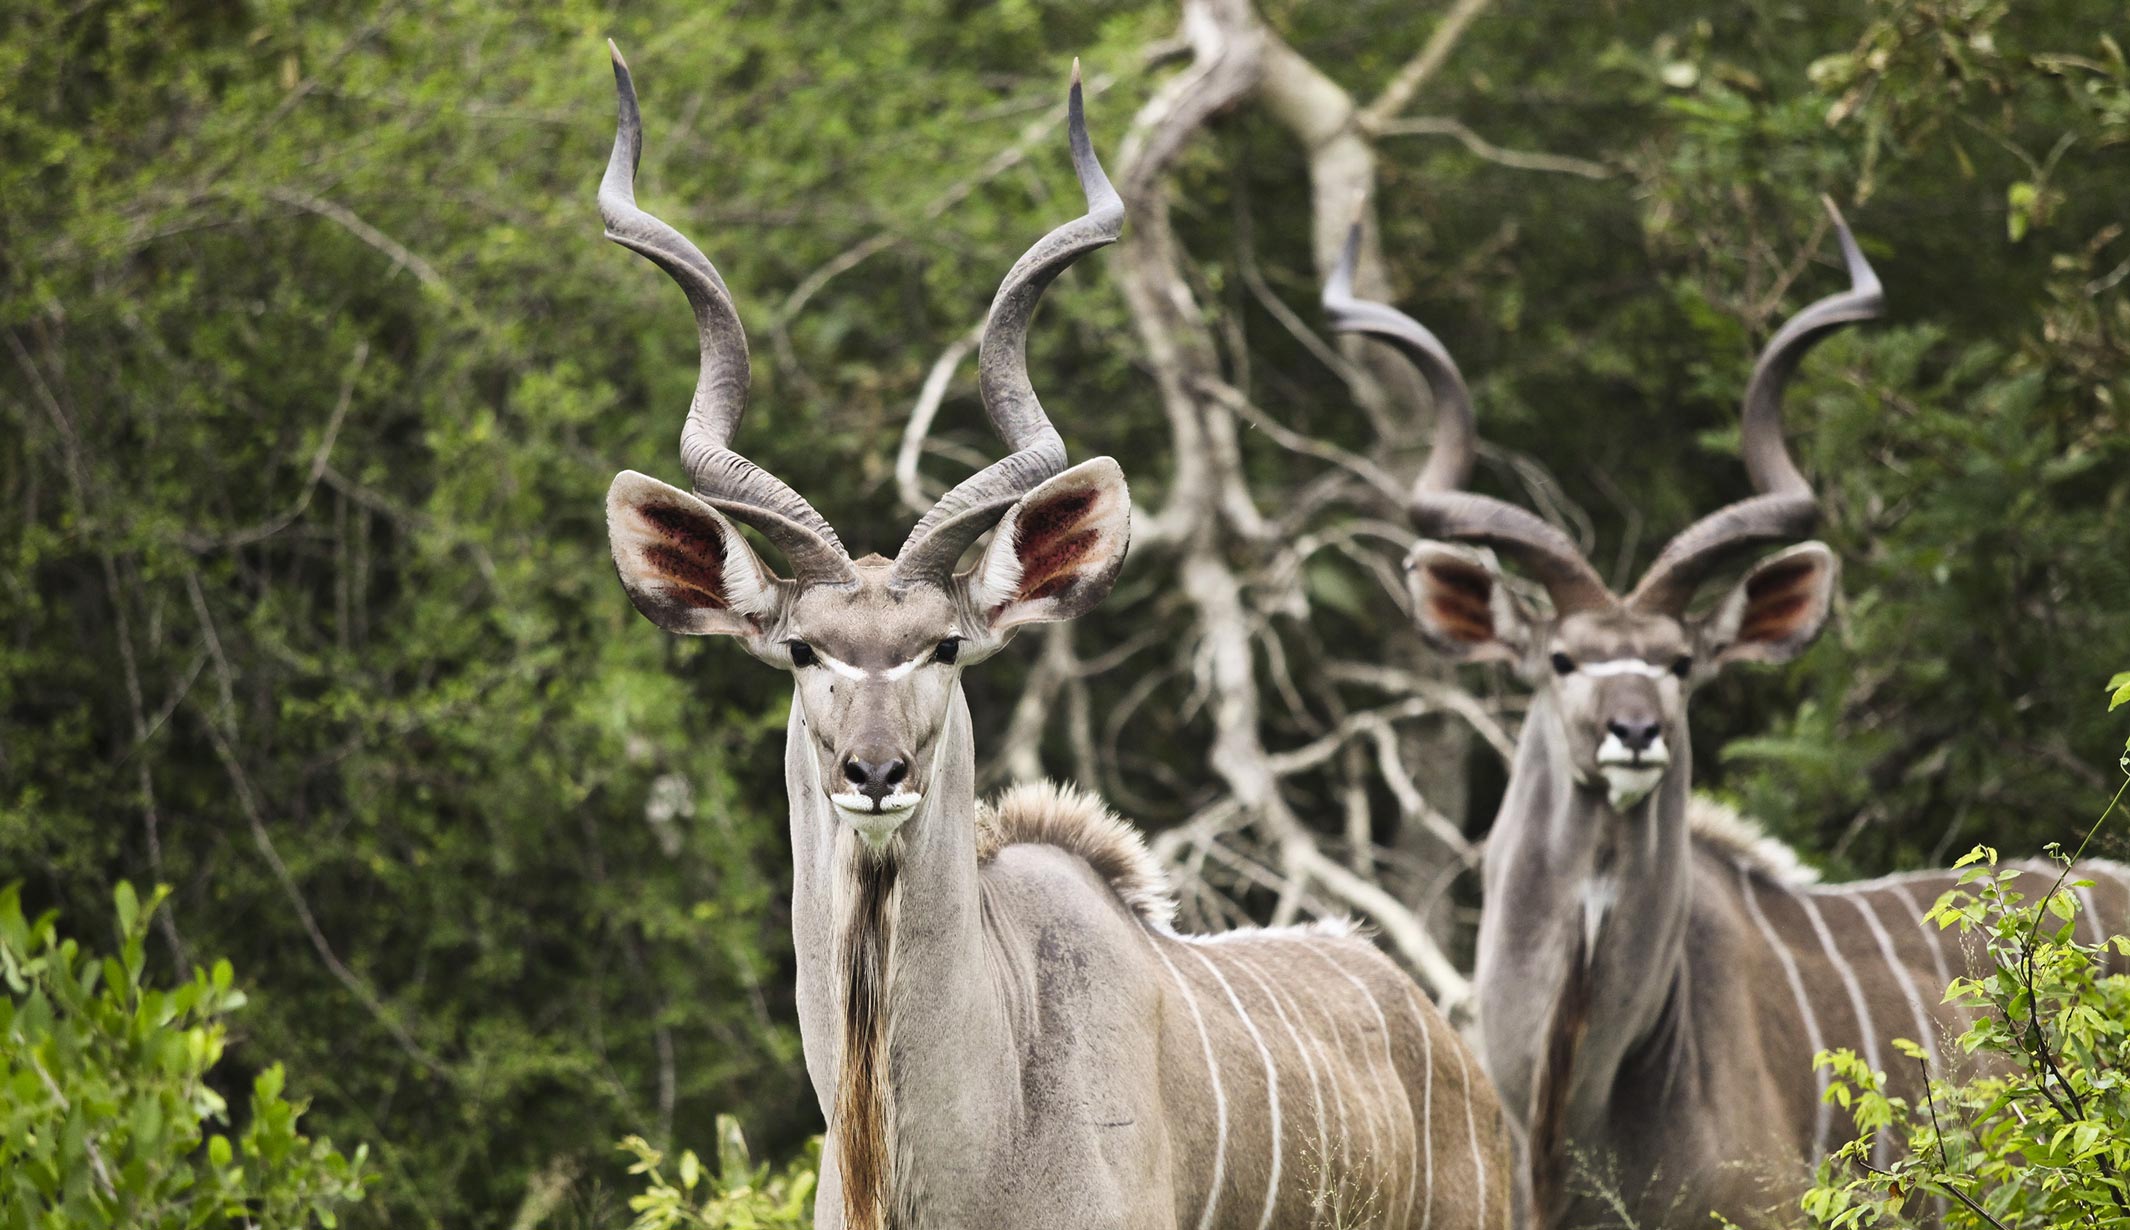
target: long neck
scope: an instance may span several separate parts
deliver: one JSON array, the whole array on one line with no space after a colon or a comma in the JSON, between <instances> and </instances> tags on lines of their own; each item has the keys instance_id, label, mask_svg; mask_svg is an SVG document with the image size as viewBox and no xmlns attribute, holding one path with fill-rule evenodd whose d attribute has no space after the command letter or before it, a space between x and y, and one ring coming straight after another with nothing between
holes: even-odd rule
<instances>
[{"instance_id":1,"label":"long neck","mask_svg":"<svg viewBox=\"0 0 2130 1230\"><path fill-rule=\"evenodd\" d=\"M969 1113L992 1083L1008 1081L1014 1054L1004 1042L998 988L987 958L977 852L973 743L965 701L957 685L938 744L926 794L884 857L871 854L829 805L801 706L795 702L788 726L786 763L795 869L793 922L802 1042L843 1181L847 1224L855 1229L889 1224L894 1170L912 1161L911 1146L921 1134L921 1155L986 1130L981 1117ZM922 1134L896 1133L896 1120L927 1125Z\"/></svg>"},{"instance_id":2,"label":"long neck","mask_svg":"<svg viewBox=\"0 0 2130 1230\"><path fill-rule=\"evenodd\" d=\"M1561 716L1550 695L1540 695L1523 727L1507 792L1488 841L1475 985L1483 1058L1512 1118L1519 1120L1540 1155L1597 1126L1626 1061L1651 1044L1668 1045L1667 1012L1683 1011L1685 996L1673 997L1683 971L1692 874L1686 816L1691 774L1690 753L1682 741L1659 789L1626 811L1614 810L1603 791L1576 782Z\"/></svg>"}]
</instances>

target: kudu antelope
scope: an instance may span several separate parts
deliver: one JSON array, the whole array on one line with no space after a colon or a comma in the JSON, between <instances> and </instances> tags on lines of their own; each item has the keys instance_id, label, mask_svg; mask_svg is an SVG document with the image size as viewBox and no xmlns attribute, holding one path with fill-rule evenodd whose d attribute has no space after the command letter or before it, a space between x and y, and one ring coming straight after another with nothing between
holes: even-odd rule
<instances>
[{"instance_id":1,"label":"kudu antelope","mask_svg":"<svg viewBox=\"0 0 2130 1230\"><path fill-rule=\"evenodd\" d=\"M745 336L725 284L696 246L633 201L641 123L629 73L616 51L619 129L598 199L609 237L656 263L686 291L700 332L701 372L681 444L693 494L630 471L618 475L607 498L612 551L627 594L646 617L675 634L734 636L751 655L794 676L785 758L795 876L791 903L803 1056L829 1130L816 1211L821 1227L1104 1227L1505 1226L1510 1220L1508 1129L1471 1053L1404 974L1366 942L1337 928L1287 929L1198 938L1174 935L1161 875L1135 833L1091 797L1052 787L1018 787L987 808L975 796L973 734L959 672L998 651L1020 624L1075 618L1106 596L1125 556L1130 501L1118 463L1105 457L1071 467L1026 373L1025 334L1042 290L1072 261L1116 239L1124 215L1086 136L1076 67L1069 105L1069 143L1089 212L1041 238L1004 278L985 326L979 364L981 399L1011 454L952 489L919 521L894 558L850 558L831 525L796 492L731 449L749 382ZM794 576L775 575L734 525L749 524L784 555ZM971 569L955 571L963 552L996 528Z\"/></svg>"},{"instance_id":2,"label":"kudu antelope","mask_svg":"<svg viewBox=\"0 0 2130 1230\"><path fill-rule=\"evenodd\" d=\"M1454 361L1431 332L1397 309L1352 297L1355 233L1323 296L1333 327L1387 340L1421 370L1436 403L1432 454L1409 494L1409 516L1424 536L1406 560L1415 621L1425 642L1452 659L1508 663L1534 691L1486 851L1475 982L1478 1049L1510 1115L1524 1157L1519 1194L1540 1226L1707 1226L1711 1209L1747 1225L1791 1211L1812 1162L1848 1135L1811 1064L1819 1049L1850 1046L1912 1097L1919 1075L1888 1044L1903 1036L1927 1046L1940 1075L1953 1014L1939 1003L1949 976L1964 971L1961 944L1919 916L1958 876L1941 870L1824 886L1788 851L1721 807L1693 797L1685 704L1694 687L1734 662L1786 662L1813 641L1829 610L1838 564L1826 545L1804 539L1816 518L1816 496L1786 451L1780 419L1781 392L1806 350L1838 327L1880 314L1879 281L1837 215L1836 232L1852 286L1791 318L1760 354L1743 401L1742 452L1756 494L1709 515L1674 537L1630 593L1614 594L1565 534L1524 509L1460 489L1472 467L1475 433L1470 395ZM2083 863L2084 938L2130 914L2130 881L2118 865ZM1485 546L1520 565L1551 598L1551 612L1532 610L1482 555L1456 543ZM1695 604L1699 591L1750 547L1791 542L1752 566L1718 602ZM2045 890L2057 868L2036 865L2019 886L2030 898Z\"/></svg>"}]
</instances>

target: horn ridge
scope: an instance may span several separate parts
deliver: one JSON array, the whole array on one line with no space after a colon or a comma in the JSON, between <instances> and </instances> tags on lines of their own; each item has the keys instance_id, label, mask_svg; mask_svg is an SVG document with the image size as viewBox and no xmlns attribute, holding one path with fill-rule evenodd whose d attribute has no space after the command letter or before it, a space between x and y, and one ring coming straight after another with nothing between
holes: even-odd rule
<instances>
[{"instance_id":1,"label":"horn ridge","mask_svg":"<svg viewBox=\"0 0 2130 1230\"><path fill-rule=\"evenodd\" d=\"M728 446L744 412L751 378L745 333L728 288L708 258L678 230L636 205L635 180L642 149L642 123L632 76L616 44L608 40L618 99L616 136L597 198L607 238L655 263L681 287L691 306L699 335L700 371L682 435L680 456L696 493L716 508L758 529L782 552L801 583L847 580L854 576L847 553L830 523L793 489Z\"/></svg>"},{"instance_id":2,"label":"horn ridge","mask_svg":"<svg viewBox=\"0 0 2130 1230\"><path fill-rule=\"evenodd\" d=\"M1354 297L1353 283L1362 233L1358 220L1349 231L1339 259L1323 290L1322 303L1334 331L1364 334L1388 342L1419 370L1434 396L1436 417L1431 452L1408 497L1408 514L1417 529L1427 536L1480 543L1516 560L1546 588L1559 614L1611 605L1617 600L1567 534L1529 511L1495 498L1459 490L1471 472L1476 448L1475 418L1469 389L1449 351L1432 332L1404 312L1390 305Z\"/></svg>"},{"instance_id":3,"label":"horn ridge","mask_svg":"<svg viewBox=\"0 0 2130 1230\"><path fill-rule=\"evenodd\" d=\"M1125 214L1123 203L1102 169L1086 127L1079 62L1075 58L1068 98L1068 140L1075 171L1086 205L1086 213L1047 232L1014 263L995 294L979 346L978 371L981 400L1009 455L959 483L923 515L898 552L891 577L898 582L947 577L966 548L996 523L1020 496L1066 468L1067 450L1035 392L1027 370L1026 342L1033 314L1047 286L1080 256L1113 242L1120 236Z\"/></svg>"},{"instance_id":4,"label":"horn ridge","mask_svg":"<svg viewBox=\"0 0 2130 1230\"><path fill-rule=\"evenodd\" d=\"M1786 321L1758 355L1741 407L1741 450L1755 495L1723 507L1690 525L1667 544L1627 600L1637 608L1675 615L1683 613L1702 582L1735 552L1747 546L1801 538L1810 533L1818 514L1817 496L1792 459L1783 438L1782 405L1783 393L1805 354L1840 327L1883 316L1885 301L1882 285L1832 199L1821 198L1832 220L1851 287L1813 302Z\"/></svg>"}]
</instances>

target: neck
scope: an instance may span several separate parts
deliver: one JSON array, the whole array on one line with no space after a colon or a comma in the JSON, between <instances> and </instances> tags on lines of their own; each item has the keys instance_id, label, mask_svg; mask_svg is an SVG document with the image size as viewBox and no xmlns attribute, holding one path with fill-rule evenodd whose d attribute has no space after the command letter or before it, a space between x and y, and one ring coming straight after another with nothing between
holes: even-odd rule
<instances>
[{"instance_id":1,"label":"neck","mask_svg":"<svg viewBox=\"0 0 2130 1230\"><path fill-rule=\"evenodd\" d=\"M1683 969L1691 867L1686 811L1692 763L1684 742L1659 788L1633 807L1615 810L1602 787L1580 784L1572 769L1560 715L1550 697L1541 696L1525 722L1504 801L1487 844L1483 913L1475 980L1484 1058L1511 1115L1524 1122L1536 1166L1571 1137L1584 1137L1599 1125L1623 1064L1657 1040Z\"/></svg>"},{"instance_id":2,"label":"neck","mask_svg":"<svg viewBox=\"0 0 2130 1230\"><path fill-rule=\"evenodd\" d=\"M793 924L802 1038L810 1076L827 1122L843 1188L845 1224L855 1230L886 1226L892 1218L895 1172L908 1153L894 1129L903 1112L932 1124L936 1087L977 1076L978 1056L930 1054L951 1037L966 1052L973 1028L994 1017L986 965L976 847L973 747L966 705L956 687L924 797L885 852L873 854L833 809L819 776L814 739L796 702L788 725L786 762L795 868ZM968 1093L965 1085L948 1095L959 1105Z\"/></svg>"}]
</instances>

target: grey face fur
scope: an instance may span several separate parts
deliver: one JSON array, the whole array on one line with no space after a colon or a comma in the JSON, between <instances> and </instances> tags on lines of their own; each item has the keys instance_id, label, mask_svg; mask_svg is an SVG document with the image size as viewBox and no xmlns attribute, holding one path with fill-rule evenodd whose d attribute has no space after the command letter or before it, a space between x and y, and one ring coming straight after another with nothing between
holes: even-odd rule
<instances>
[{"instance_id":1,"label":"grey face fur","mask_svg":"<svg viewBox=\"0 0 2130 1230\"><path fill-rule=\"evenodd\" d=\"M931 783L940 735L963 668L996 653L1021 623L1069 618L1095 603L1112 583L1128 532L1129 499L1119 467L1105 457L1057 475L1007 511L991 547L976 567L947 579L897 580L893 562L876 555L851 562L849 579L801 585L775 576L726 518L700 500L649 477L626 471L610 490L608 517L617 566L631 597L647 616L678 634L734 634L756 658L792 672L819 785L827 801L876 854L886 850Z\"/></svg>"},{"instance_id":2,"label":"grey face fur","mask_svg":"<svg viewBox=\"0 0 2130 1230\"><path fill-rule=\"evenodd\" d=\"M1824 620L1838 570L1834 556L1821 544L1807 543L1776 554L1758 565L1722 604L1692 617L1638 609L1617 598L1560 615L1535 613L1506 583L1489 560L1449 543L1422 542L1407 557L1408 581L1418 630L1433 647L1458 659L1508 661L1558 716L1564 761L1579 787L1603 793L1614 808L1632 807L1664 781L1686 736L1686 703L1693 687L1732 662L1781 660L1807 646Z\"/></svg>"}]
</instances>

